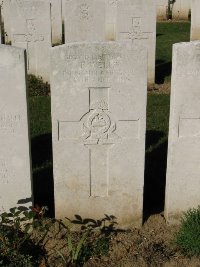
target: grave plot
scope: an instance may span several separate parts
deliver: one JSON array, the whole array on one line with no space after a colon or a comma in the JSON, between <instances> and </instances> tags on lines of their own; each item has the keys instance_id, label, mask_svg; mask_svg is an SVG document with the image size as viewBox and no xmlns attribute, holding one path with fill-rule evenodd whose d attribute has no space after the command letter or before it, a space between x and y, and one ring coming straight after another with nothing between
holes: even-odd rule
<instances>
[{"instance_id":1,"label":"grave plot","mask_svg":"<svg viewBox=\"0 0 200 267\"><path fill-rule=\"evenodd\" d=\"M95 218L100 218L105 214L116 216L118 222L122 225L140 225L142 221L144 170L146 111L147 61L147 52L143 49L134 49L128 44L109 43L93 44L86 43L82 44L70 44L52 48L52 57L51 61L52 71L51 77L52 93L52 121L54 172L55 210L57 219L67 216L72 218L76 213L84 217Z\"/></svg>"}]
</instances>

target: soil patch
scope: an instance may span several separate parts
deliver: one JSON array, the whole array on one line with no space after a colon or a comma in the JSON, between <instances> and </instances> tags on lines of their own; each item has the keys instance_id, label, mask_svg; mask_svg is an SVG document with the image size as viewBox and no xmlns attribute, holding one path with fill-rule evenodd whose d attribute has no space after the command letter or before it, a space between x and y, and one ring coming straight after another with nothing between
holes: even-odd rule
<instances>
[{"instance_id":1,"label":"soil patch","mask_svg":"<svg viewBox=\"0 0 200 267\"><path fill-rule=\"evenodd\" d=\"M178 231L179 226L168 226L162 214L154 215L149 218L140 229L133 229L125 231L117 231L117 227L110 237L110 246L107 255L99 256L93 256L80 266L87 267L200 267L200 258L186 258L181 252L172 242L173 236L176 231ZM66 230L58 227L54 225L43 242L44 247L47 252L47 260L39 267L52 266L50 267L69 266L71 265L63 265L61 258L59 255L61 253L66 256L67 250L67 245ZM77 239L81 237L77 233L73 233L76 235Z\"/></svg>"}]
</instances>

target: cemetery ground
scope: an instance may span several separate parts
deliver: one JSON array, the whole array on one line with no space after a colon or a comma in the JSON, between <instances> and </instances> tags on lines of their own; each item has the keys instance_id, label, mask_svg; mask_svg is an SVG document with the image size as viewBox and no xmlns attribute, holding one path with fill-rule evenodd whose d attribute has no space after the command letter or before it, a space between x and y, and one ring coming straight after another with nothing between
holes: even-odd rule
<instances>
[{"instance_id":1,"label":"cemetery ground","mask_svg":"<svg viewBox=\"0 0 200 267\"><path fill-rule=\"evenodd\" d=\"M70 220L74 218L74 224L81 226L86 226L82 233L74 232L69 232L65 226L57 222L49 223L52 219L46 219L46 226L48 226L44 233L40 231L34 231L32 235L33 240L38 240L32 243L30 250L38 252L34 255L35 259L35 265L29 265L42 267L49 266L65 266L110 267L114 266L119 267L129 267L133 266L137 267L160 266L168 267L172 266L189 267L195 267L200 266L200 258L196 257L187 257L173 241L175 233L179 230L179 226L167 226L163 216L166 166L167 158L167 144L170 98L170 84L172 44L181 41L189 41L189 37L190 23L186 22L162 22L157 25L156 86L149 89L148 95L147 116L146 149L145 167L144 200L144 226L140 229L133 229L125 231L119 228L117 224L117 220L109 214L95 222L92 217L89 221L84 221L80 213ZM33 176L33 190L36 204L41 207L48 207L47 217L54 217L54 204L52 154L51 121L50 94L49 87L33 77L29 75L29 104L31 141ZM40 217L39 213L40 209L36 207L36 214ZM20 265L18 261L18 265L8 265L11 266L30 266L28 265ZM0 258L0 266L6 266L1 264Z\"/></svg>"}]
</instances>

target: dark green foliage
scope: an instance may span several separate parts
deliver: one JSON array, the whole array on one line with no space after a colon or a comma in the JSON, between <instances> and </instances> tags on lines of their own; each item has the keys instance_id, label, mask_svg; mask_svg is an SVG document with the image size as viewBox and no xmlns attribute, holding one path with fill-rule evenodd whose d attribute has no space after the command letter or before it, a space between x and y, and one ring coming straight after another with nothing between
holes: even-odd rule
<instances>
[{"instance_id":1,"label":"dark green foliage","mask_svg":"<svg viewBox=\"0 0 200 267\"><path fill-rule=\"evenodd\" d=\"M156 45L156 83L161 84L159 83L164 83L164 81L169 81L170 79L171 73L172 51L172 46L174 43L183 42L188 42L190 39L190 23L188 22L159 22L158 24L157 22Z\"/></svg>"},{"instance_id":2,"label":"dark green foliage","mask_svg":"<svg viewBox=\"0 0 200 267\"><path fill-rule=\"evenodd\" d=\"M33 75L28 75L28 81L27 79L28 85L28 95L31 96L49 96L50 94L50 85L46 82L45 84L43 81L41 77L37 77Z\"/></svg>"},{"instance_id":3,"label":"dark green foliage","mask_svg":"<svg viewBox=\"0 0 200 267\"><path fill-rule=\"evenodd\" d=\"M174 241L183 252L185 254L189 256L200 256L200 206L196 209L191 209L184 213L184 214L181 220L181 224L179 232L175 235L175 237Z\"/></svg>"},{"instance_id":4,"label":"dark green foliage","mask_svg":"<svg viewBox=\"0 0 200 267\"><path fill-rule=\"evenodd\" d=\"M10 209L9 213L3 212L5 213L0 214L0 266L15 267L22 267L26 266L27 267L38 266L40 258L43 254L43 250L36 241L31 239L31 234L34 229L40 229L42 233L46 228L46 224L44 227L41 220L36 219L38 213L34 211L28 209L24 207L16 208L16 207Z\"/></svg>"}]
</instances>

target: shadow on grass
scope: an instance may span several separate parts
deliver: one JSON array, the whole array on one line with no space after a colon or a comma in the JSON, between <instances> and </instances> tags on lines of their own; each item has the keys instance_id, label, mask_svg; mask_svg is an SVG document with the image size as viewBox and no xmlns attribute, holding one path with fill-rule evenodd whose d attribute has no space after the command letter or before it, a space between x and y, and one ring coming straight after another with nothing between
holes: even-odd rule
<instances>
[{"instance_id":1,"label":"shadow on grass","mask_svg":"<svg viewBox=\"0 0 200 267\"><path fill-rule=\"evenodd\" d=\"M46 134L33 138L31 144L32 157L33 175L33 189L34 201L34 205L39 205L40 207L47 206L49 210L47 213L47 216L54 217L54 185L53 178L52 155L52 138L51 134Z\"/></svg>"},{"instance_id":2,"label":"shadow on grass","mask_svg":"<svg viewBox=\"0 0 200 267\"><path fill-rule=\"evenodd\" d=\"M145 168L144 189L144 193L143 214L143 221L146 221L150 215L159 213L164 210L165 192L166 175L167 153L167 141L164 142L157 146L156 148L146 152L145 161ZM157 131L147 131L146 136L146 150L152 146L158 143L160 139L164 137L164 133Z\"/></svg>"},{"instance_id":3,"label":"shadow on grass","mask_svg":"<svg viewBox=\"0 0 200 267\"><path fill-rule=\"evenodd\" d=\"M172 66L172 62L167 62L160 60L156 60L155 75L155 82L156 84L160 84L164 83L165 79L165 77L170 75L171 74Z\"/></svg>"}]
</instances>

